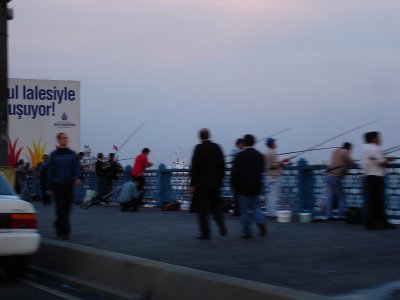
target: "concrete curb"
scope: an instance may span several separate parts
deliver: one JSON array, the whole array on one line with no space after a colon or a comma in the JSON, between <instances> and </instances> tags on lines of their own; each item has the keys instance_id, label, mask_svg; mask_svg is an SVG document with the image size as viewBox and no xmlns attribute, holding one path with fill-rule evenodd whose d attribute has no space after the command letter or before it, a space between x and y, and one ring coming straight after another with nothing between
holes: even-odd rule
<instances>
[{"instance_id":1,"label":"concrete curb","mask_svg":"<svg viewBox=\"0 0 400 300\"><path fill-rule=\"evenodd\" d=\"M300 300L329 299L329 297L288 289L266 284L193 269L137 257L112 252L66 242L44 239L40 250L32 262L33 269L56 277L62 280L99 292L113 299L195 300L219 300L223 299L238 300L248 299L255 300L275 299L283 300L296 299Z\"/></svg>"}]
</instances>

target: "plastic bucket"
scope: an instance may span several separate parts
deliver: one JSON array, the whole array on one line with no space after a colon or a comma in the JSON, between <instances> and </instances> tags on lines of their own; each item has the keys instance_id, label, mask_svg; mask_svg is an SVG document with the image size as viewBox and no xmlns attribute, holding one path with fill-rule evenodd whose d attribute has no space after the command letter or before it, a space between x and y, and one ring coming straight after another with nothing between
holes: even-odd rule
<instances>
[{"instance_id":1,"label":"plastic bucket","mask_svg":"<svg viewBox=\"0 0 400 300\"><path fill-rule=\"evenodd\" d=\"M291 221L292 212L289 210L281 210L277 212L277 222L283 223L287 223Z\"/></svg>"},{"instance_id":2,"label":"plastic bucket","mask_svg":"<svg viewBox=\"0 0 400 300\"><path fill-rule=\"evenodd\" d=\"M181 210L187 211L191 208L190 207L189 201L182 201L181 204Z\"/></svg>"},{"instance_id":3,"label":"plastic bucket","mask_svg":"<svg viewBox=\"0 0 400 300\"><path fill-rule=\"evenodd\" d=\"M307 212L302 212L304 213L299 213L299 221L302 223L307 223L311 222L311 213Z\"/></svg>"}]
</instances>

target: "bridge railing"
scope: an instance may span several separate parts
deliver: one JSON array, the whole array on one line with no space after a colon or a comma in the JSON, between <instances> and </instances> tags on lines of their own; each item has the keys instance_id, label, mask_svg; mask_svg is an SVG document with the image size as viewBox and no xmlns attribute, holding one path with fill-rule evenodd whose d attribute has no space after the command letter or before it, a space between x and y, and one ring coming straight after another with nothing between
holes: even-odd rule
<instances>
[{"instance_id":1,"label":"bridge railing","mask_svg":"<svg viewBox=\"0 0 400 300\"><path fill-rule=\"evenodd\" d=\"M296 213L304 211L311 212L314 216L323 215L326 198L326 165L309 165L306 160L300 159L297 164L285 167L281 177L281 196L278 205L278 209L286 209ZM160 207L166 202L179 201L187 207L191 201L191 196L188 192L190 173L190 169L167 169L162 163L158 169L146 170L145 200L147 205ZM392 164L386 169L385 182L385 196L386 210L390 219L400 220L400 164ZM362 181L363 175L358 165L353 165L348 168L344 181L344 187L347 207L363 207L363 192ZM96 190L95 174L91 172L85 172L81 195L85 195L87 189ZM221 196L228 201L233 197L230 187L230 171L228 167L221 191ZM129 177L130 168L128 166L114 183L114 189L122 185ZM265 192L261 196L262 200L266 200L269 192L267 175L264 179ZM40 193L32 177L31 188L31 193ZM117 201L118 193L111 196L111 201Z\"/></svg>"}]
</instances>

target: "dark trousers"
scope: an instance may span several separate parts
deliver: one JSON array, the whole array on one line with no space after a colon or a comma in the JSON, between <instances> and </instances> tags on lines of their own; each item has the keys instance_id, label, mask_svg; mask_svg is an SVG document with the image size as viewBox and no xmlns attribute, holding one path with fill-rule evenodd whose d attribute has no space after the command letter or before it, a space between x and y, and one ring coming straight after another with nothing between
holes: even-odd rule
<instances>
[{"instance_id":1,"label":"dark trousers","mask_svg":"<svg viewBox=\"0 0 400 300\"><path fill-rule=\"evenodd\" d=\"M51 204L51 200L49 196L47 194L47 187L45 183L41 184L41 197L43 205Z\"/></svg>"},{"instance_id":2,"label":"dark trousers","mask_svg":"<svg viewBox=\"0 0 400 300\"><path fill-rule=\"evenodd\" d=\"M70 228L70 216L73 200L74 193L74 189L73 184L61 184L53 183L52 188L53 186L53 192L55 204L56 219L54 225L58 237L69 237L71 229Z\"/></svg>"},{"instance_id":3,"label":"dark trousers","mask_svg":"<svg viewBox=\"0 0 400 300\"><path fill-rule=\"evenodd\" d=\"M384 194L384 177L378 176L365 176L364 181L364 202L365 218L365 222L367 227L375 227L381 225L386 226L388 223L385 211Z\"/></svg>"},{"instance_id":4,"label":"dark trousers","mask_svg":"<svg viewBox=\"0 0 400 300\"><path fill-rule=\"evenodd\" d=\"M197 213L198 211L198 195L195 193L193 193L191 198L190 211L192 213Z\"/></svg>"},{"instance_id":5,"label":"dark trousers","mask_svg":"<svg viewBox=\"0 0 400 300\"><path fill-rule=\"evenodd\" d=\"M140 204L141 204L139 199L137 198L132 198L131 200L120 203L121 209L121 211L138 211L139 209Z\"/></svg>"},{"instance_id":6,"label":"dark trousers","mask_svg":"<svg viewBox=\"0 0 400 300\"><path fill-rule=\"evenodd\" d=\"M224 219L222 207L222 201L219 196L219 189L205 189L196 191L197 202L198 222L200 231L202 236L210 237L210 233L208 216L209 212L213 214L215 222L216 222L220 229L224 228Z\"/></svg>"},{"instance_id":7,"label":"dark trousers","mask_svg":"<svg viewBox=\"0 0 400 300\"><path fill-rule=\"evenodd\" d=\"M99 199L99 200L104 202L108 204L109 202L109 200L112 194L113 180L111 179L104 179L103 182L103 194Z\"/></svg>"},{"instance_id":8,"label":"dark trousers","mask_svg":"<svg viewBox=\"0 0 400 300\"><path fill-rule=\"evenodd\" d=\"M239 197L235 192L233 196L234 202L234 210L233 214L236 216L240 216L240 204Z\"/></svg>"},{"instance_id":9,"label":"dark trousers","mask_svg":"<svg viewBox=\"0 0 400 300\"><path fill-rule=\"evenodd\" d=\"M143 202L145 190L144 191L145 183L145 176L136 176L137 181L137 188L139 192L139 196L138 199L142 205L143 204L145 203Z\"/></svg>"}]
</instances>

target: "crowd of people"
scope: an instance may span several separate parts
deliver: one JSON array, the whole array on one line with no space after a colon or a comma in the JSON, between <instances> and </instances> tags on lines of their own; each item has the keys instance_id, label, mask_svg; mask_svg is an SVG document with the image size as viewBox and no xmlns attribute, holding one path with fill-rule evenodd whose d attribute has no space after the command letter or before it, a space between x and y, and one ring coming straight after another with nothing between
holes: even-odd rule
<instances>
[{"instance_id":1,"label":"crowd of people","mask_svg":"<svg viewBox=\"0 0 400 300\"><path fill-rule=\"evenodd\" d=\"M16 178L15 189L22 199L29 201L33 200L28 186L33 177L37 176L40 187L40 197L44 206L54 204L56 216L54 226L57 237L64 240L69 239L71 230L70 219L71 209L73 204L81 204L85 195L82 185L84 178L83 174L90 164L83 164L84 152L77 153L69 148L69 140L66 133L60 133L56 135L57 144L56 149L49 154L44 154L41 161L33 168L30 163L20 159L15 167L16 169ZM144 148L141 154L136 157L131 173L131 180L125 183L121 188L118 199L121 205L121 211L137 211L143 200L145 180L144 171L153 165L148 159L150 151L148 148ZM104 206L110 206L109 202L113 192L113 183L124 170L120 163L115 158L115 153L110 153L106 161L103 153L98 153L96 163L95 161L96 189L97 189L92 201Z\"/></svg>"},{"instance_id":2,"label":"crowd of people","mask_svg":"<svg viewBox=\"0 0 400 300\"><path fill-rule=\"evenodd\" d=\"M255 138L252 134L247 134L243 137L236 140L236 148L232 151L231 158L232 165L230 182L236 207L234 215L241 215L242 233L242 239L253 239L251 224L256 223L260 237L266 237L267 229L265 219L275 220L277 216L277 207L280 195L280 179L284 166L290 162L290 158L279 159L277 152L277 141L272 138L265 139L267 150L265 156L254 148ZM204 128L200 130L199 136L201 143L196 146L192 158L191 171L190 192L196 195L197 210L200 235L197 239L210 239L211 235L208 223L208 213L212 211L221 235L225 236L227 232L222 212L222 203L219 194L224 175L223 156L221 149L218 144L213 143L210 138L210 131ZM364 172L363 185L364 193L363 221L366 229L371 230L396 228L393 224L389 223L385 212L384 191L384 183L385 167L396 158L392 157L385 157L380 149L381 139L379 132L372 131L364 134L364 146L362 150L361 166ZM347 142L340 147L334 150L332 154L326 177L327 195L325 207L326 220L346 220L346 201L343 189L343 179L349 166L355 163L351 156L352 144ZM260 196L263 192L263 177L266 173L270 190L265 203L261 203ZM335 219L332 213L335 199L337 203L338 215ZM263 205L266 210L266 216L260 211Z\"/></svg>"},{"instance_id":3,"label":"crowd of people","mask_svg":"<svg viewBox=\"0 0 400 300\"><path fill-rule=\"evenodd\" d=\"M270 138L265 139L266 151L265 155L255 149L256 138L252 135L248 133L235 141L235 148L230 155L231 173L230 181L233 197L234 208L233 215L241 217L242 231L242 239L253 239L252 223L257 224L259 237L267 236L267 220L272 221L277 218L277 208L280 201L281 174L286 164L290 163L290 158L279 159L276 139ZM17 179L15 188L24 200L29 200L28 185L28 177L35 173L39 179L43 205L55 204L56 219L54 225L57 236L61 239L69 239L71 230L69 219L73 203L81 203L84 196L82 186L83 174L87 166L83 162L84 152L77 153L70 149L66 133L58 133L57 138L57 147L52 153L43 155L43 160L34 169L21 159L16 166ZM211 132L204 128L199 131L200 143L195 146L191 162L189 192L193 199L192 210L198 213L198 222L200 234L197 238L206 240L212 237L208 216L212 213L221 235L225 236L229 233L224 221L223 204L220 194L225 174L226 164L222 148L211 140ZM364 146L362 153L361 166L364 172L363 184L364 190L364 220L365 228L370 230L395 228L388 221L385 211L384 194L384 168L396 158L385 157L380 149L381 139L379 132L372 131L364 134ZM343 182L348 166L357 162L351 157L352 143L346 142L332 153L326 177L327 196L325 206L326 220L333 220L333 207L336 202L338 210L337 220L346 220L346 201L343 189ZM145 147L140 154L136 157L130 174L131 180L127 180L118 190L118 200L122 211L137 211L143 203L145 180L145 170L153 165L148 158L151 149ZM124 170L116 158L114 153L110 153L106 161L103 153L98 153L95 168L97 190L94 199L99 205L110 206L110 196L117 190L113 190L113 183ZM261 195L265 192L263 188L263 176L266 174L269 190L265 203L261 203ZM260 209L265 206L265 215Z\"/></svg>"}]
</instances>

